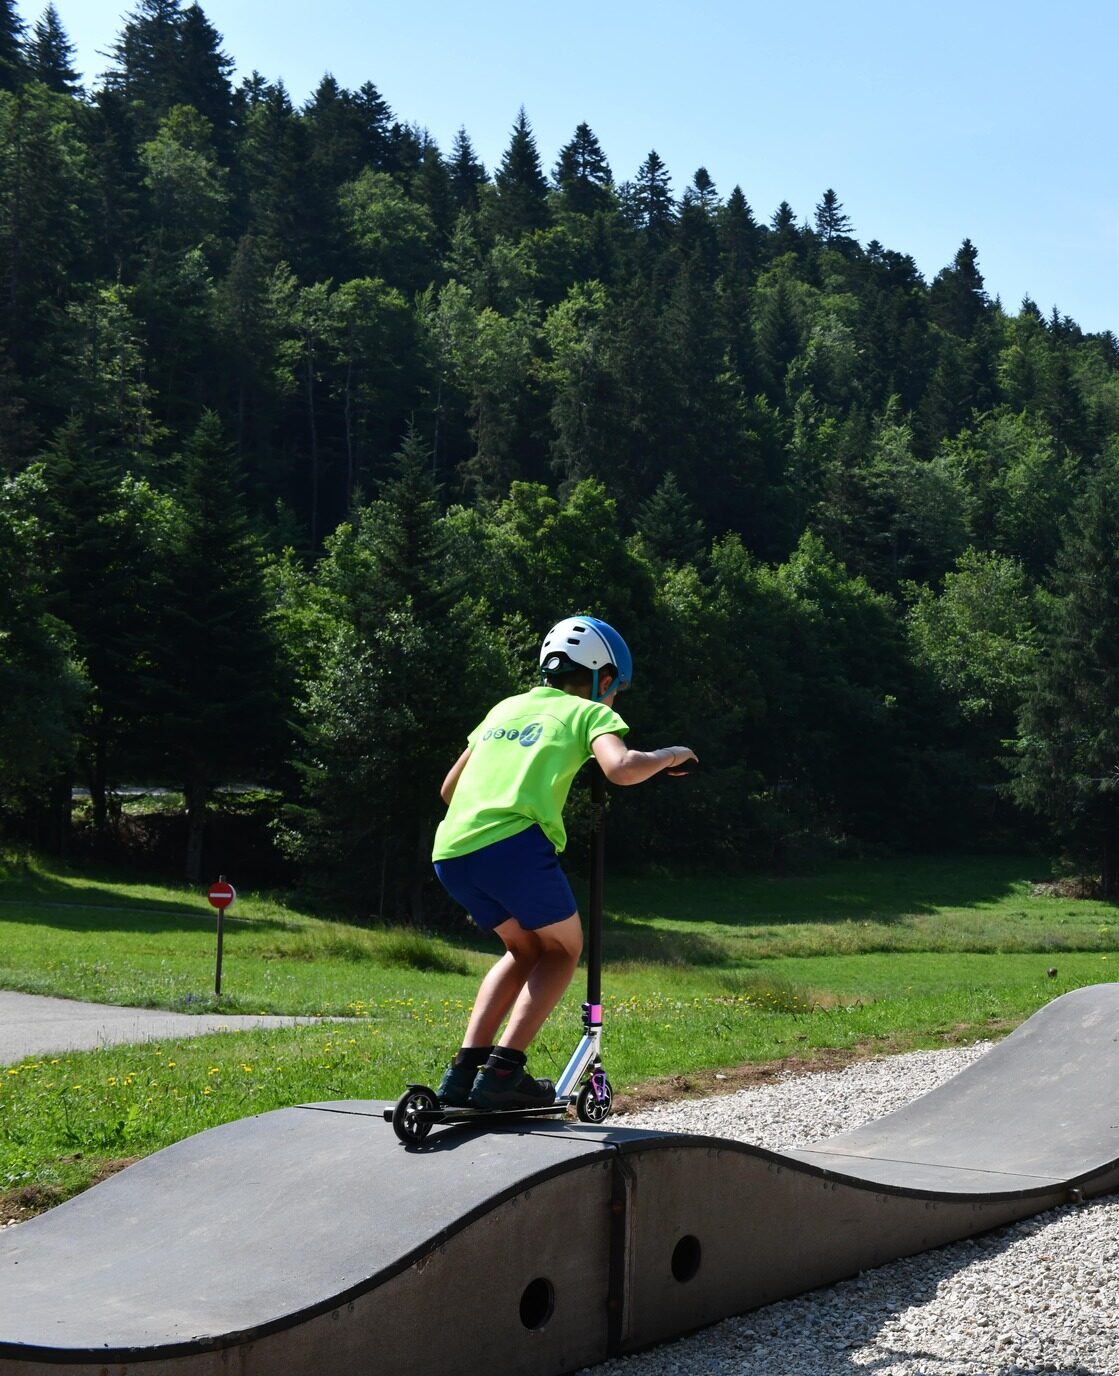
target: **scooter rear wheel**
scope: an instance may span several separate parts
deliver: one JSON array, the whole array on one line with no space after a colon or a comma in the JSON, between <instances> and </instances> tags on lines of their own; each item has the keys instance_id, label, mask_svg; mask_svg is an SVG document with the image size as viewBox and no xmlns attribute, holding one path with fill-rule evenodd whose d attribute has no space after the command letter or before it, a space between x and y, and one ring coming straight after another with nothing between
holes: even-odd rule
<instances>
[{"instance_id":1,"label":"scooter rear wheel","mask_svg":"<svg viewBox=\"0 0 1119 1376\"><path fill-rule=\"evenodd\" d=\"M424 1140L432 1127L432 1120L418 1117L418 1112L438 1111L439 1103L434 1091L425 1086L410 1086L401 1097L393 1110L392 1123L393 1129L399 1140L407 1145L415 1145Z\"/></svg>"}]
</instances>

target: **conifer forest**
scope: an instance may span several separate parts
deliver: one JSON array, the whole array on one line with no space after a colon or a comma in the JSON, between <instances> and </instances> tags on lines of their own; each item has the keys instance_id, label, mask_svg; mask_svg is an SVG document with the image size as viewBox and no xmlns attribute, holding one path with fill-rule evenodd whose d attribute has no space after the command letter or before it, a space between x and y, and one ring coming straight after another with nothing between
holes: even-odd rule
<instances>
[{"instance_id":1,"label":"conifer forest","mask_svg":"<svg viewBox=\"0 0 1119 1376\"><path fill-rule=\"evenodd\" d=\"M370 917L423 922L437 905L428 860L442 777L489 704L534 682L539 637L558 618L578 611L611 620L634 650L635 686L617 702L637 747L689 743L701 770L615 798L610 853L620 862L788 869L830 854L1033 844L1119 893L1119 342L1051 309L990 298L972 241L928 281L902 246L884 246L829 187L814 207L752 205L749 185L716 186L704 168L669 170L653 150L637 168L617 168L577 109L564 147L540 149L527 110L513 111L501 164L483 167L465 126L446 149L392 111L372 81L349 91L327 74L304 105L259 73L235 85L222 39L197 3L140 0L106 43L105 71L86 89L74 72L63 3L27 26L0 0L0 828L8 838L50 850L111 855L122 843L121 785L160 785L183 797L174 866L195 881L239 864L244 883L280 877ZM575 790L572 846L585 834L585 800Z\"/></svg>"}]
</instances>

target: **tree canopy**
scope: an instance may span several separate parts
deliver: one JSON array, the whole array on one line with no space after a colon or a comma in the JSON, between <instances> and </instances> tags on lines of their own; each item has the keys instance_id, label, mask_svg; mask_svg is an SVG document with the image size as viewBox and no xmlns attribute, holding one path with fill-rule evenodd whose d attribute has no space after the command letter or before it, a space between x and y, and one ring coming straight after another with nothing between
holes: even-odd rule
<instances>
[{"instance_id":1,"label":"tree canopy","mask_svg":"<svg viewBox=\"0 0 1119 1376\"><path fill-rule=\"evenodd\" d=\"M622 849L743 864L779 862L829 846L944 844L997 833L1034 810L1070 850L1111 872L1108 732L1119 701L1090 618L1109 617L1105 580L1119 423L1119 342L1025 299L1016 311L989 296L971 239L927 282L905 252L856 235L855 216L828 186L810 213L752 208L745 183L724 194L701 163L690 177L651 150L636 169L618 169L578 110L562 148L541 151L527 109L515 111L504 156L487 172L463 126L447 151L389 105L372 81L350 91L328 73L303 105L259 72L235 84L223 40L198 3L138 0L107 47L108 69L86 90L77 81L61 2L28 27L0 2L0 664L6 731L0 735L0 823L24 828L64 776L89 783L97 831L109 827L111 787L131 776L170 783L189 795L191 872L214 853L202 825L216 788L248 780L283 796L277 836L299 872L389 916L423 910L425 841L437 816L440 767L493 696L531 678L535 637L575 609L614 619L635 648L634 742L665 732L696 744L705 766L683 803L641 790ZM221 646L222 674L208 672L206 644Z\"/></svg>"}]
</instances>

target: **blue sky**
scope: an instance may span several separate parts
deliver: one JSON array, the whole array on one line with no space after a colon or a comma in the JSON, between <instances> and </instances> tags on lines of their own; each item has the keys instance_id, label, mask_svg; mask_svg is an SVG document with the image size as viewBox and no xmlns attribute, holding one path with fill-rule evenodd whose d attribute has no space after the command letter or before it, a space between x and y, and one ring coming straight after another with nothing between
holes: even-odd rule
<instances>
[{"instance_id":1,"label":"blue sky","mask_svg":"<svg viewBox=\"0 0 1119 1376\"><path fill-rule=\"evenodd\" d=\"M533 3L529 0L429 0L423 6L342 0L201 0L241 78L254 69L283 82L300 105L328 70L346 87L372 80L400 118L426 127L446 151L461 124L489 169L500 160L519 106L524 104L547 170L580 120L596 131L618 181L628 179L654 147L670 169L676 195L704 165L724 197L738 183L761 221L786 199L801 219L810 218L825 188L835 188L863 244L874 238L913 257L928 279L949 262L965 236L975 242L988 290L1013 311L1028 293L1046 313L1055 305L1089 330L1119 329L1119 160L1116 156L1114 98L1119 9L1112 0L920 2L865 0L857 6L802 0L795 6L728 0ZM107 66L104 56L133 5L115 0L54 0L88 82ZM33 21L43 6L23 0L20 13Z\"/></svg>"}]
</instances>

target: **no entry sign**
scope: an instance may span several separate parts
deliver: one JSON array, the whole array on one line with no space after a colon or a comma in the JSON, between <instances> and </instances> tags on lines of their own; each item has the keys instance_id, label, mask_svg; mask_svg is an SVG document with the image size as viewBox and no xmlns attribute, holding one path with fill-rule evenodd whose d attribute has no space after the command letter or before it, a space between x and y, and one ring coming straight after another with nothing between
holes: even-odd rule
<instances>
[{"instance_id":1,"label":"no entry sign","mask_svg":"<svg viewBox=\"0 0 1119 1376\"><path fill-rule=\"evenodd\" d=\"M211 885L207 894L208 901L217 911L217 946L215 980L215 995L220 997L221 989L222 956L223 940L223 912L235 901L236 892L233 886L221 875L218 882Z\"/></svg>"},{"instance_id":2,"label":"no entry sign","mask_svg":"<svg viewBox=\"0 0 1119 1376\"><path fill-rule=\"evenodd\" d=\"M236 900L236 892L233 886L226 881L222 880L211 885L208 891L208 902L217 909L222 910L230 906Z\"/></svg>"}]
</instances>

